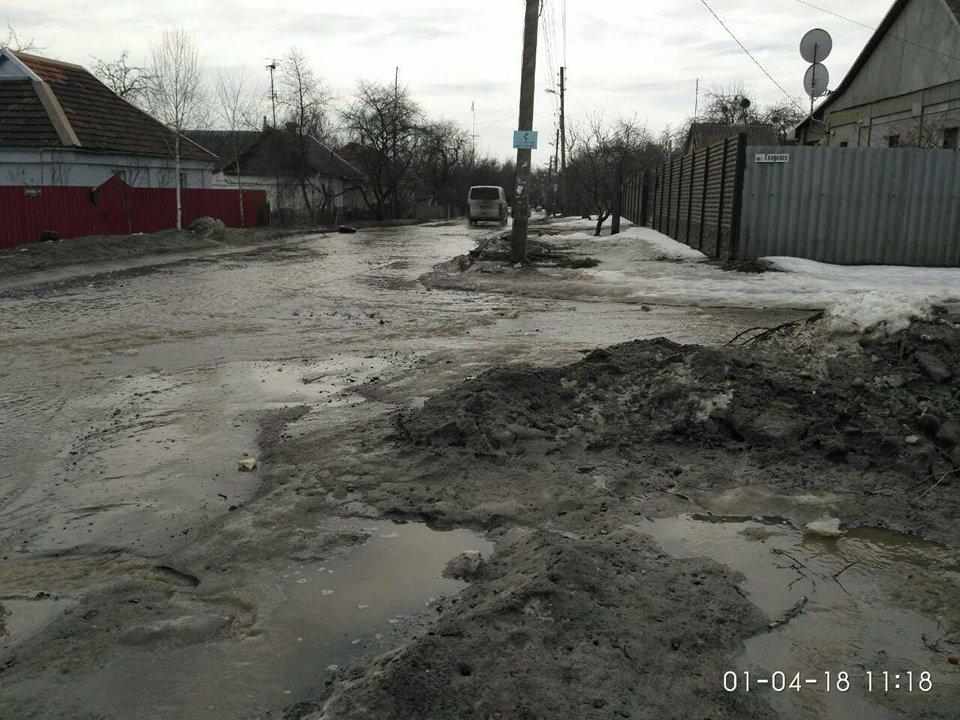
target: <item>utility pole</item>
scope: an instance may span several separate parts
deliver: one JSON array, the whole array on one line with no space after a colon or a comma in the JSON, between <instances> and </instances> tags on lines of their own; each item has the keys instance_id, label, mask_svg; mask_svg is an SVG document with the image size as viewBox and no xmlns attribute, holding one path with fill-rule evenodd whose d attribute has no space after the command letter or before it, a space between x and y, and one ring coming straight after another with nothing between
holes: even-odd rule
<instances>
[{"instance_id":1,"label":"utility pole","mask_svg":"<svg viewBox=\"0 0 960 720\"><path fill-rule=\"evenodd\" d=\"M524 27L521 83L518 130L529 131L533 129L538 29L541 0L526 0L526 7ZM531 165L531 149L518 148L516 167L517 174L516 187L513 209L513 222L511 246L511 258L514 263L526 262L529 202L528 187Z\"/></svg>"},{"instance_id":2,"label":"utility pole","mask_svg":"<svg viewBox=\"0 0 960 720\"><path fill-rule=\"evenodd\" d=\"M474 160L476 159L477 151L477 143L478 139L477 126L475 102L473 100L471 104L471 110L473 119L472 136L471 134L472 146L472 155Z\"/></svg>"},{"instance_id":3,"label":"utility pole","mask_svg":"<svg viewBox=\"0 0 960 720\"><path fill-rule=\"evenodd\" d=\"M560 168L559 185L560 197L559 204L562 214L565 214L566 192L566 151L565 118L565 66L560 66L560 126L559 130L560 136Z\"/></svg>"},{"instance_id":4,"label":"utility pole","mask_svg":"<svg viewBox=\"0 0 960 720\"><path fill-rule=\"evenodd\" d=\"M277 127L276 104L276 99L274 79L274 73L278 66L276 60L272 60L270 64L265 67L270 71L271 95L273 126L275 128Z\"/></svg>"},{"instance_id":5,"label":"utility pole","mask_svg":"<svg viewBox=\"0 0 960 720\"><path fill-rule=\"evenodd\" d=\"M560 129L558 125L556 131L556 135L554 147L553 168L557 175L553 182L551 189L553 200L551 208L554 215L560 207L559 191L560 169L559 155L560 151Z\"/></svg>"},{"instance_id":6,"label":"utility pole","mask_svg":"<svg viewBox=\"0 0 960 720\"><path fill-rule=\"evenodd\" d=\"M276 97L274 79L274 73L278 66L274 58L268 66L266 66L270 73L272 114L274 132L277 128L276 103ZM280 216L281 190L280 177L278 168L275 180L275 206L271 207L271 217L276 212L276 216L270 219L271 224L275 223ZM239 177L239 168L238 170L238 179Z\"/></svg>"}]
</instances>

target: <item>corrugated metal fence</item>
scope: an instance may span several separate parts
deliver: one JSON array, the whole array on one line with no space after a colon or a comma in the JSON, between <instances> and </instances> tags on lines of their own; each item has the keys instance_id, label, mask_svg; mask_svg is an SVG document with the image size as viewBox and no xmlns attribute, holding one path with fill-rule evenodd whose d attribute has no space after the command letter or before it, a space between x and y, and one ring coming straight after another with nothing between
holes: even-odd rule
<instances>
[{"instance_id":1,"label":"corrugated metal fence","mask_svg":"<svg viewBox=\"0 0 960 720\"><path fill-rule=\"evenodd\" d=\"M103 235L158 231L176 226L176 194L174 189L131 188L118 178L114 178L95 189L84 187L0 187L0 249L38 240L42 232L51 231L63 239L87 235ZM244 216L241 224L239 194L235 190L187 189L182 191L183 225L187 225L198 217L211 216L221 219L228 227L253 226L264 219L266 197L264 191L244 191Z\"/></svg>"},{"instance_id":2,"label":"corrugated metal fence","mask_svg":"<svg viewBox=\"0 0 960 720\"><path fill-rule=\"evenodd\" d=\"M714 258L747 259L768 256L792 256L839 264L879 264L929 266L960 266L960 153L948 150L777 146L748 146L744 135L675 159L662 166L654 179L637 177L624 184L624 215L632 221L653 228ZM652 207L646 212L643 198L652 194Z\"/></svg>"},{"instance_id":3,"label":"corrugated metal fence","mask_svg":"<svg viewBox=\"0 0 960 720\"><path fill-rule=\"evenodd\" d=\"M960 152L906 148L775 147L750 146L744 177L744 195L739 250L743 257L787 255L840 264L890 264L930 266L960 266Z\"/></svg>"},{"instance_id":4,"label":"corrugated metal fence","mask_svg":"<svg viewBox=\"0 0 960 720\"><path fill-rule=\"evenodd\" d=\"M663 165L657 175L653 191L652 224L655 229L695 248L711 257L726 257L735 252L740 198L739 191L746 141L745 136L739 136L674 159Z\"/></svg>"}]
</instances>

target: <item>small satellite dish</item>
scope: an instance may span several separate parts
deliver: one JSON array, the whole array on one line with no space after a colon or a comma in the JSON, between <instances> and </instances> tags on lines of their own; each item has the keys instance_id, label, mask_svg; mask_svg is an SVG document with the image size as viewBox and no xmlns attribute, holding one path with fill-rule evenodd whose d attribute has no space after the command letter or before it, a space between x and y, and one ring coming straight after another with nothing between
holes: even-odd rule
<instances>
[{"instance_id":1,"label":"small satellite dish","mask_svg":"<svg viewBox=\"0 0 960 720\"><path fill-rule=\"evenodd\" d=\"M803 36L800 46L800 54L805 61L812 64L823 62L831 54L833 42L830 35L827 31L817 28L809 31Z\"/></svg>"},{"instance_id":2,"label":"small satellite dish","mask_svg":"<svg viewBox=\"0 0 960 720\"><path fill-rule=\"evenodd\" d=\"M816 98L825 95L829 84L829 72L825 65L818 63L810 66L806 72L804 79L804 89L807 95L812 98Z\"/></svg>"}]
</instances>

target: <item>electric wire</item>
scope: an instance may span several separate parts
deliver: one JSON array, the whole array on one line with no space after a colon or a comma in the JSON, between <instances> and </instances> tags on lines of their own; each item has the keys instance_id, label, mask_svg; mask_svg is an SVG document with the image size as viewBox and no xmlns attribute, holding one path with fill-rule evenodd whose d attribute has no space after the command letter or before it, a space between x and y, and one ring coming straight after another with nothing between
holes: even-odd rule
<instances>
[{"instance_id":1,"label":"electric wire","mask_svg":"<svg viewBox=\"0 0 960 720\"><path fill-rule=\"evenodd\" d=\"M878 32L879 28L843 15L828 9L819 6L805 0L795 0L795 2L810 8L837 18L874 32ZM948 54L917 42L905 37L888 32L885 37L889 37L893 39L954 61L960 62L960 57Z\"/></svg>"},{"instance_id":2,"label":"electric wire","mask_svg":"<svg viewBox=\"0 0 960 720\"><path fill-rule=\"evenodd\" d=\"M706 8L721 26L743 51L764 74L781 92L788 101L802 112L807 112L785 89L755 56L739 39L706 0L700 0L701 4Z\"/></svg>"}]
</instances>

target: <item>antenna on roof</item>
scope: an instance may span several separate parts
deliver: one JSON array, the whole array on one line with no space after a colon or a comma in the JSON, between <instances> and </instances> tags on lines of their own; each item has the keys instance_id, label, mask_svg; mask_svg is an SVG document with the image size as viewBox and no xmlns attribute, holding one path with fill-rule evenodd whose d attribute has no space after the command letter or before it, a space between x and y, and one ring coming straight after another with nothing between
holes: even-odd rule
<instances>
[{"instance_id":1,"label":"antenna on roof","mask_svg":"<svg viewBox=\"0 0 960 720\"><path fill-rule=\"evenodd\" d=\"M829 33L822 29L816 28L807 32L801 40L800 53L804 60L810 64L804 76L804 87L806 94L810 96L810 117L813 118L814 110L814 105L816 98L826 95L829 82L829 71L822 63L831 53L833 46L832 38Z\"/></svg>"},{"instance_id":2,"label":"antenna on roof","mask_svg":"<svg viewBox=\"0 0 960 720\"><path fill-rule=\"evenodd\" d=\"M273 127L277 128L276 105L276 99L274 79L274 73L278 66L277 60L272 59L270 63L265 67L270 71L271 93L272 112L273 120Z\"/></svg>"}]
</instances>

